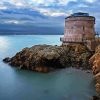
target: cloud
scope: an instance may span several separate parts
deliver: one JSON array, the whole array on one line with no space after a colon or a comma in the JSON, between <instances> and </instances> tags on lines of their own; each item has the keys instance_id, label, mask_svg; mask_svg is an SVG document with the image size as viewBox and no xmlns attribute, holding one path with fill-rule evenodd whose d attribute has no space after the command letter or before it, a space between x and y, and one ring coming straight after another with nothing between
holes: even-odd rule
<instances>
[{"instance_id":1,"label":"cloud","mask_svg":"<svg viewBox=\"0 0 100 100\"><path fill-rule=\"evenodd\" d=\"M100 8L100 4L99 0L7 0L0 0L0 20L1 24L18 25L23 25L24 28L24 25L28 25L28 26L32 25L32 27L36 26L50 27L64 27L64 18L75 12L81 11L83 12L87 12L91 15L95 16L97 20L96 21L96 27L100 26L100 16L99 12L100 12L99 6Z\"/></svg>"},{"instance_id":2,"label":"cloud","mask_svg":"<svg viewBox=\"0 0 100 100\"><path fill-rule=\"evenodd\" d=\"M97 1L98 0L85 0L86 2L93 3Z\"/></svg>"},{"instance_id":3,"label":"cloud","mask_svg":"<svg viewBox=\"0 0 100 100\"><path fill-rule=\"evenodd\" d=\"M23 10L23 8L28 8L29 10L32 9L46 16L56 17L59 16L57 17L61 16L65 16L69 14L66 13L71 11L73 13L75 9L73 9L74 7L78 8L82 7L86 7L89 8L89 4L91 3L92 4L98 0L81 0L83 1L75 0L11 0L7 1L5 0L1 0L0 7L0 9L10 9L17 8L21 10Z\"/></svg>"},{"instance_id":4,"label":"cloud","mask_svg":"<svg viewBox=\"0 0 100 100\"><path fill-rule=\"evenodd\" d=\"M74 1L78 1L76 0L30 0L31 4L38 6L42 5L45 6L60 5L60 6L63 5L67 5L69 2Z\"/></svg>"},{"instance_id":5,"label":"cloud","mask_svg":"<svg viewBox=\"0 0 100 100\"><path fill-rule=\"evenodd\" d=\"M53 10L51 9L40 8L34 7L36 8L32 8L35 10L46 16L58 17L59 16L66 16L67 15L66 12L63 12L58 10L58 11L54 9Z\"/></svg>"},{"instance_id":6,"label":"cloud","mask_svg":"<svg viewBox=\"0 0 100 100\"><path fill-rule=\"evenodd\" d=\"M68 3L73 1L74 2L78 1L76 0L58 0L58 4L61 5L67 5Z\"/></svg>"},{"instance_id":7,"label":"cloud","mask_svg":"<svg viewBox=\"0 0 100 100\"><path fill-rule=\"evenodd\" d=\"M4 21L4 23L11 24L21 24L22 22L23 21L15 20L7 20L9 21Z\"/></svg>"},{"instance_id":8,"label":"cloud","mask_svg":"<svg viewBox=\"0 0 100 100\"><path fill-rule=\"evenodd\" d=\"M6 10L8 8L5 6L0 6L0 10Z\"/></svg>"},{"instance_id":9,"label":"cloud","mask_svg":"<svg viewBox=\"0 0 100 100\"><path fill-rule=\"evenodd\" d=\"M42 14L49 16L47 15L51 16L49 15L54 16L61 16L65 15L65 13L64 11L63 13L61 8L60 9L56 9L57 6L62 7L60 6L66 6L68 3L73 1L74 2L78 1L76 0L11 0L7 1L5 0L1 0L2 4L1 2L0 7L2 9L6 9L6 8L10 9L11 7L11 9L16 8L21 8L19 9L25 8L34 9L38 11L40 11L40 13L44 13ZM50 6L50 10L49 8Z\"/></svg>"},{"instance_id":10,"label":"cloud","mask_svg":"<svg viewBox=\"0 0 100 100\"><path fill-rule=\"evenodd\" d=\"M11 0L7 1L5 0L1 0L1 2L9 2L11 4L18 6L27 6L31 5L32 7L32 5L37 6L44 5L44 6L57 5L67 5L69 2L74 1L78 1L76 0Z\"/></svg>"}]
</instances>

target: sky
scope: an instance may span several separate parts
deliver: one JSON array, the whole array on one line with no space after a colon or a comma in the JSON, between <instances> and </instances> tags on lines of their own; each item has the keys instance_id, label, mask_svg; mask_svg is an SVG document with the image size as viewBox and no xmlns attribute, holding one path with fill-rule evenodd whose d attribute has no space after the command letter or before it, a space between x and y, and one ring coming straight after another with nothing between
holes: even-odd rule
<instances>
[{"instance_id":1,"label":"sky","mask_svg":"<svg viewBox=\"0 0 100 100\"><path fill-rule=\"evenodd\" d=\"M88 13L91 15L96 17L96 23L95 28L96 26L96 31L99 31L100 21L100 0L0 0L0 33L2 33L7 34L8 32L12 33L16 32L20 34L21 33L25 33L44 34L62 34L64 30L64 23L65 17L66 17L73 13L79 12L83 12Z\"/></svg>"}]
</instances>

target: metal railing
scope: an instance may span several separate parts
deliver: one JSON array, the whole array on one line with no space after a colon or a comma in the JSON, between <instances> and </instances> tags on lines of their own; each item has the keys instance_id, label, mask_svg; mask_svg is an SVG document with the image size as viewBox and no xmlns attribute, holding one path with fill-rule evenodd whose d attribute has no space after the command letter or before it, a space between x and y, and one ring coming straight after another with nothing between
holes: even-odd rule
<instances>
[{"instance_id":1,"label":"metal railing","mask_svg":"<svg viewBox=\"0 0 100 100\"><path fill-rule=\"evenodd\" d=\"M83 42L82 38L60 38L60 41L65 42Z\"/></svg>"}]
</instances>

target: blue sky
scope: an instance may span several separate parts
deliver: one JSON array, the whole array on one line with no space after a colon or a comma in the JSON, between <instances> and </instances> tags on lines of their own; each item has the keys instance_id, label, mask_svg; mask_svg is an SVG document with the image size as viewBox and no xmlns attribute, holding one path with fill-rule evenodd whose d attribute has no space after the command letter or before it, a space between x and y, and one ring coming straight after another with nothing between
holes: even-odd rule
<instances>
[{"instance_id":1,"label":"blue sky","mask_svg":"<svg viewBox=\"0 0 100 100\"><path fill-rule=\"evenodd\" d=\"M100 0L0 0L0 32L2 32L4 31L5 33L9 31L12 32L16 31L21 32L25 32L42 33L52 34L63 33L64 23L64 18L69 15L76 12L87 12L91 15L95 16L96 18L96 30L99 31L100 21Z\"/></svg>"}]
</instances>

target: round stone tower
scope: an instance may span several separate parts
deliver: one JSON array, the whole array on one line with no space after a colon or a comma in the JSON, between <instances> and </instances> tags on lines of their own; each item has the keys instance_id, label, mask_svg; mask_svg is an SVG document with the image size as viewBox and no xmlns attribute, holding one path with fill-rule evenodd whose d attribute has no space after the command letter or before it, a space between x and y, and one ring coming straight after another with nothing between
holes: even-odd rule
<instances>
[{"instance_id":1,"label":"round stone tower","mask_svg":"<svg viewBox=\"0 0 100 100\"><path fill-rule=\"evenodd\" d=\"M79 13L75 13L70 16L69 15L66 19L65 17L65 23L64 36L65 37L61 38L61 42L62 40L63 44L70 43L74 43L78 42L76 43L81 43L88 40L94 40L95 36L95 30L94 26L95 22L95 17L91 16L90 17L88 13L84 13L78 12Z\"/></svg>"}]
</instances>

